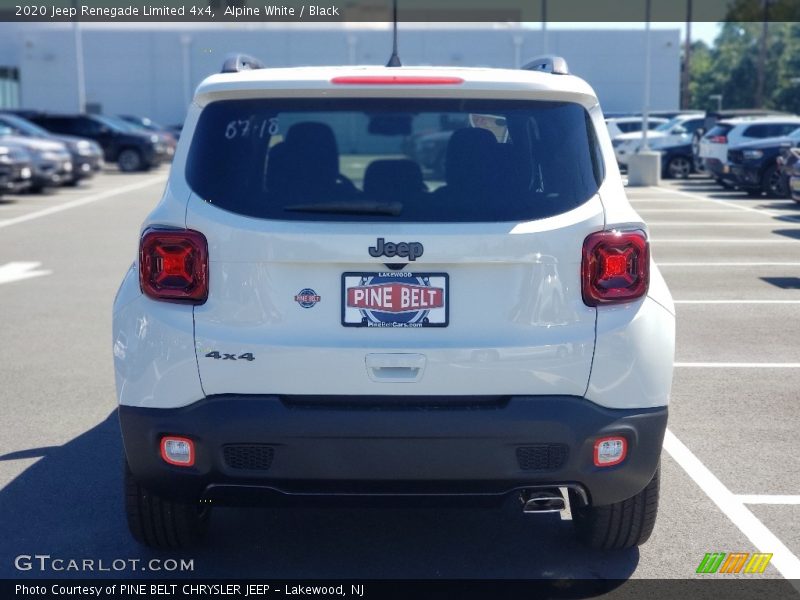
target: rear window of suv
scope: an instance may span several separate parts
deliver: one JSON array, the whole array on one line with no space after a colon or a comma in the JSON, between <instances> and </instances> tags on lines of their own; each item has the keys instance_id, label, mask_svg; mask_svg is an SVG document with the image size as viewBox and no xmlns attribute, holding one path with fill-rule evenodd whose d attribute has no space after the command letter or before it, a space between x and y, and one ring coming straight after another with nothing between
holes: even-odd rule
<instances>
[{"instance_id":1,"label":"rear window of suv","mask_svg":"<svg viewBox=\"0 0 800 600\"><path fill-rule=\"evenodd\" d=\"M444 99L329 99L265 99L217 101L208 105L200 115L188 155L185 177L193 191L202 199L225 210L252 217L273 219L422 222L477 222L533 220L561 214L586 202L596 193L603 177L602 159L589 116L581 105L563 102Z\"/></svg>"}]
</instances>

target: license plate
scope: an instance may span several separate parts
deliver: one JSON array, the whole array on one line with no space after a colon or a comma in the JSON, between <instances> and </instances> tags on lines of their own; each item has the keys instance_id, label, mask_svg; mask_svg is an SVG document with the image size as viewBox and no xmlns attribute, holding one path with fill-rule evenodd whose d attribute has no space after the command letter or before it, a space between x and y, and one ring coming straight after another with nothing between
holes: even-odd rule
<instances>
[{"instance_id":1,"label":"license plate","mask_svg":"<svg viewBox=\"0 0 800 600\"><path fill-rule=\"evenodd\" d=\"M32 173L30 168L26 167L25 167L21 169L20 175L22 179L28 179L32 177Z\"/></svg>"},{"instance_id":2,"label":"license plate","mask_svg":"<svg viewBox=\"0 0 800 600\"><path fill-rule=\"evenodd\" d=\"M449 278L447 273L425 273L398 271L387 272L351 272L342 274L342 325L350 327L399 328L447 327L449 314Z\"/></svg>"}]
</instances>

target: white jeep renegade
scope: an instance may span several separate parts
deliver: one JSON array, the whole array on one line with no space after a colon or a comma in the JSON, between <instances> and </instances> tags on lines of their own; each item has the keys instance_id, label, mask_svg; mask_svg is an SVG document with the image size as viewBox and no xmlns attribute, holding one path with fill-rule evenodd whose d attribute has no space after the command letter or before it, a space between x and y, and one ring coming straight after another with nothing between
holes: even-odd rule
<instances>
[{"instance_id":1,"label":"white jeep renegade","mask_svg":"<svg viewBox=\"0 0 800 600\"><path fill-rule=\"evenodd\" d=\"M653 529L658 504L659 458L666 425L674 355L674 308L668 289L649 253L647 226L627 201L597 97L584 81L568 74L563 59L544 57L519 70L453 68L361 67L269 69L240 56L199 86L186 121L163 198L142 226L139 256L123 280L113 308L113 344L120 419L125 448L127 517L134 538L150 546L179 547L198 541L207 526L210 505L334 495L517 496L525 513L556 512L572 517L578 535L594 547L623 548L645 542Z\"/></svg>"}]
</instances>

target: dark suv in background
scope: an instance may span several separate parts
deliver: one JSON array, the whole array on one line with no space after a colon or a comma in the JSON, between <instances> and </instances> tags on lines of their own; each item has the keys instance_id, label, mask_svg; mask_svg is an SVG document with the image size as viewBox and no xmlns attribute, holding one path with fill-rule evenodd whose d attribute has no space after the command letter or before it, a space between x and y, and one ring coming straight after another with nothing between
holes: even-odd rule
<instances>
[{"instance_id":1,"label":"dark suv in background","mask_svg":"<svg viewBox=\"0 0 800 600\"><path fill-rule=\"evenodd\" d=\"M106 162L118 163L120 170L127 172L147 170L163 162L167 157L167 150L158 135L146 133L129 126L122 122L99 115L66 115L35 112L23 112L19 115L54 133L71 135L95 140L102 148Z\"/></svg>"},{"instance_id":2,"label":"dark suv in background","mask_svg":"<svg viewBox=\"0 0 800 600\"><path fill-rule=\"evenodd\" d=\"M788 136L766 139L739 145L728 150L728 162L732 174L736 179L737 186L752 196L759 196L763 193L770 197L781 198L788 198L790 193L788 180L777 159L788 149L800 145L800 127Z\"/></svg>"}]
</instances>

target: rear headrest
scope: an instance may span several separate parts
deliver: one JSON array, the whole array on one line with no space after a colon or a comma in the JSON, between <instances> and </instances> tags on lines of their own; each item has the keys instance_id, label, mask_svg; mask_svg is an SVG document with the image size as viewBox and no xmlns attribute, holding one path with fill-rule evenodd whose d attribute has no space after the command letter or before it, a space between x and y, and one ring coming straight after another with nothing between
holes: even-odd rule
<instances>
[{"instance_id":1,"label":"rear headrest","mask_svg":"<svg viewBox=\"0 0 800 600\"><path fill-rule=\"evenodd\" d=\"M286 135L285 141L292 161L301 161L301 165L293 164L293 168L302 167L306 169L305 177L313 177L323 184L332 184L339 177L339 157L336 139L332 129L329 125L317 122L301 122L291 126Z\"/></svg>"},{"instance_id":2,"label":"rear headrest","mask_svg":"<svg viewBox=\"0 0 800 600\"><path fill-rule=\"evenodd\" d=\"M495 135L488 130L480 128L462 128L454 132L450 138L446 152L445 169L446 181L448 185L470 185L475 182L483 183L494 166L495 154L497 143Z\"/></svg>"},{"instance_id":3,"label":"rear headrest","mask_svg":"<svg viewBox=\"0 0 800 600\"><path fill-rule=\"evenodd\" d=\"M423 180L423 175L420 167L415 161L407 159L384 159L371 162L365 171L363 187L365 194L376 200L396 201L402 201L404 196L415 195L427 190Z\"/></svg>"},{"instance_id":4,"label":"rear headrest","mask_svg":"<svg viewBox=\"0 0 800 600\"><path fill-rule=\"evenodd\" d=\"M289 183L289 149L285 142L280 142L269 150L267 159L266 186L267 191L274 193L285 193Z\"/></svg>"}]
</instances>

